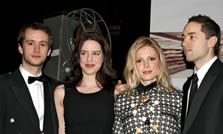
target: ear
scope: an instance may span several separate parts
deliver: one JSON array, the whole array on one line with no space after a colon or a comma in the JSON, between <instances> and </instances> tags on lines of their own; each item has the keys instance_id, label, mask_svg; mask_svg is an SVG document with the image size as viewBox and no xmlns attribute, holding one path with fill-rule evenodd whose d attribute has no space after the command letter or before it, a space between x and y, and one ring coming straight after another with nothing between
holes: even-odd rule
<instances>
[{"instance_id":1,"label":"ear","mask_svg":"<svg viewBox=\"0 0 223 134\"><path fill-rule=\"evenodd\" d=\"M18 50L20 54L23 54L23 49L21 45L19 43L18 46Z\"/></svg>"},{"instance_id":2,"label":"ear","mask_svg":"<svg viewBox=\"0 0 223 134\"><path fill-rule=\"evenodd\" d=\"M208 46L211 48L215 48L214 47L216 44L218 40L216 36L212 36L212 38L211 36L208 42Z\"/></svg>"},{"instance_id":3,"label":"ear","mask_svg":"<svg viewBox=\"0 0 223 134\"><path fill-rule=\"evenodd\" d=\"M49 49L47 55L48 57L51 53L51 49Z\"/></svg>"}]
</instances>

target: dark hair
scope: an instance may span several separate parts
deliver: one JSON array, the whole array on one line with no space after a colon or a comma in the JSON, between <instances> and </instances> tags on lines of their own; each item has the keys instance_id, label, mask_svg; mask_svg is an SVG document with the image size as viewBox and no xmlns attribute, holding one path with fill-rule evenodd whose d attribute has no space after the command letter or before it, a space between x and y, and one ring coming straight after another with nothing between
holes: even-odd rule
<instances>
[{"instance_id":1,"label":"dark hair","mask_svg":"<svg viewBox=\"0 0 223 134\"><path fill-rule=\"evenodd\" d=\"M82 74L82 70L80 66L80 52L83 45L86 40L93 40L98 42L101 46L103 52L104 60L101 69L97 72L96 77L97 81L104 87L107 83L108 85L109 80L117 78L116 77L116 71L112 68L111 59L111 48L103 36L96 32L85 32L81 34L74 47L74 48L71 59L71 70L68 76L65 77L65 83L73 84L78 85L81 80L83 76Z\"/></svg>"},{"instance_id":2,"label":"dark hair","mask_svg":"<svg viewBox=\"0 0 223 134\"><path fill-rule=\"evenodd\" d=\"M25 37L25 33L27 29L39 30L43 31L48 34L48 38L49 40L48 44L50 49L53 42L53 38L51 30L46 26L44 24L37 22L32 22L34 23L29 23L25 24L20 28L19 33L17 39L18 44L21 45L22 45Z\"/></svg>"},{"instance_id":3,"label":"dark hair","mask_svg":"<svg viewBox=\"0 0 223 134\"><path fill-rule=\"evenodd\" d=\"M205 33L207 39L209 39L211 37L216 36L217 38L217 42L214 48L214 52L216 56L217 55L219 50L221 37L221 33L220 26L212 19L208 16L204 15L199 15L195 16L191 16L193 17L189 18L188 23L191 22L196 22L201 24L202 26L201 25L201 30L204 34Z\"/></svg>"}]
</instances>

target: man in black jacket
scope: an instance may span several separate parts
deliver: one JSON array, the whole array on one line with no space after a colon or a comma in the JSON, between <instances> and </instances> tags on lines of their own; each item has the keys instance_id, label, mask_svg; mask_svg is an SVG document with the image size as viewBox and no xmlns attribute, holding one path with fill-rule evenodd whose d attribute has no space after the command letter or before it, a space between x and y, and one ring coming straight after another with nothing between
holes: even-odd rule
<instances>
[{"instance_id":1,"label":"man in black jacket","mask_svg":"<svg viewBox=\"0 0 223 134\"><path fill-rule=\"evenodd\" d=\"M0 134L57 134L57 118L55 110L53 95L54 90L57 85L57 81L43 74L42 69L44 63L51 52L52 34L49 28L45 26L41 23L33 23L24 25L20 30L18 37L18 50L22 57L22 62L18 69L11 73L5 75L0 78Z\"/></svg>"},{"instance_id":2,"label":"man in black jacket","mask_svg":"<svg viewBox=\"0 0 223 134\"><path fill-rule=\"evenodd\" d=\"M184 85L184 96L183 100L182 121L183 134L222 134L223 114L223 64L218 58L220 44L221 38L221 31L219 25L213 20L209 17L204 15L198 15L196 16L192 16L184 28L182 38L183 36L183 48L186 60L195 64L194 71L197 74L198 80L197 82L198 88L194 96L192 101L189 106L190 97L190 93L191 81L187 81Z\"/></svg>"}]
</instances>

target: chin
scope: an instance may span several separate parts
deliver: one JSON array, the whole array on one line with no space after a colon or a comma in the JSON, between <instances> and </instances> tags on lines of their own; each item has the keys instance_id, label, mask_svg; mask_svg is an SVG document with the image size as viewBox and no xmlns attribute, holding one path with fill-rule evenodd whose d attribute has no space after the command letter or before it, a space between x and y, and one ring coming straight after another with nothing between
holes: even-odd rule
<instances>
[{"instance_id":1,"label":"chin","mask_svg":"<svg viewBox=\"0 0 223 134\"><path fill-rule=\"evenodd\" d=\"M193 62L194 61L193 58L189 57L186 57L186 60L189 62Z\"/></svg>"}]
</instances>

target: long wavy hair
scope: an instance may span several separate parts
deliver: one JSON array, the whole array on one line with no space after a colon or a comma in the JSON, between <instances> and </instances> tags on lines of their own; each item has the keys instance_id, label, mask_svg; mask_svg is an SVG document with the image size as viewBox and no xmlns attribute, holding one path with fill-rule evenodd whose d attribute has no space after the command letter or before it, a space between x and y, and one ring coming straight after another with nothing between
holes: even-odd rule
<instances>
[{"instance_id":1,"label":"long wavy hair","mask_svg":"<svg viewBox=\"0 0 223 134\"><path fill-rule=\"evenodd\" d=\"M96 32L92 32L88 31L90 32L85 32L81 34L74 47L73 53L72 54L71 61L72 67L71 65L71 70L68 76L65 77L65 83L73 84L75 85L79 85L81 80L82 80L83 75L82 73L82 69L80 65L80 55L81 49L85 41L89 40L93 40L98 42L100 45L102 49L103 53L103 62L102 66L96 75L96 81L101 85L104 87L111 79L115 79L116 77L116 72L112 67L111 52L111 48L104 37L100 34Z\"/></svg>"},{"instance_id":2,"label":"long wavy hair","mask_svg":"<svg viewBox=\"0 0 223 134\"><path fill-rule=\"evenodd\" d=\"M154 48L156 52L159 56L160 65L160 69L158 75L156 76L156 80L157 84L165 89L165 90L170 91L174 91L175 89L173 85L171 84L170 77L166 62L164 54L161 48L157 42L153 39L148 37L143 36L138 38L137 38L130 48L127 55L127 59L126 64L124 70L124 77L126 81L127 85L127 90L130 94L131 93L133 89L137 87L140 83L140 79L137 73L136 68L136 55L135 57L137 50L138 50L143 47L148 46Z\"/></svg>"}]
</instances>

